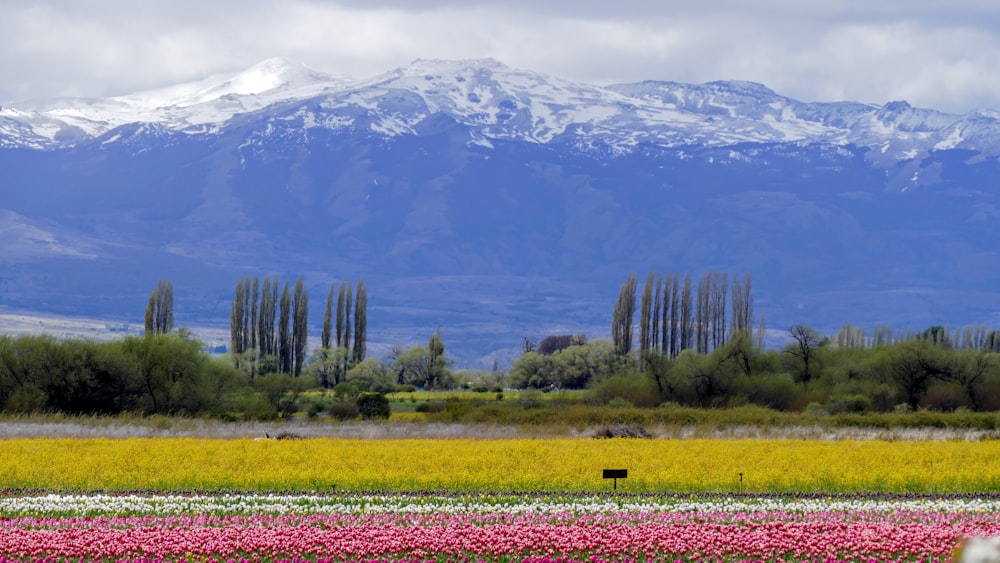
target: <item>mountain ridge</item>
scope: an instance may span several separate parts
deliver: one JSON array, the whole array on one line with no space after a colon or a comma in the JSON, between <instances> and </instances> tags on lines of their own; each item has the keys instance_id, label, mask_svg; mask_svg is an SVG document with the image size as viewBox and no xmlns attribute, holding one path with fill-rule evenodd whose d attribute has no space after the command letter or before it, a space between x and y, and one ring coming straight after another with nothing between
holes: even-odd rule
<instances>
[{"instance_id":1,"label":"mountain ridge","mask_svg":"<svg viewBox=\"0 0 1000 563\"><path fill-rule=\"evenodd\" d=\"M0 307L84 315L107 315L137 323L149 292L160 278L174 279L179 323L225 324L235 282L244 275L303 276L312 294L314 320L330 282L364 277L370 292L370 336L375 344L422 343L440 325L452 352L464 361L515 352L523 335L584 332L593 338L606 335L614 298L628 271L674 271L697 276L710 270L755 274L756 302L774 328L800 321L830 331L842 324L1000 323L1000 253L992 243L1000 213L1000 130L996 112L980 111L960 116L915 108L906 103L799 102L752 82L718 81L696 86L662 81L606 86L582 85L488 61L420 61L369 79L346 79L274 59L260 67L174 90L173 100L203 100L190 106L162 106L163 121L130 121L132 113L101 117L113 105L90 104L96 135L51 113L5 107L0 112L0 167L6 171L0 199L0 250Z\"/></svg>"},{"instance_id":2,"label":"mountain ridge","mask_svg":"<svg viewBox=\"0 0 1000 563\"><path fill-rule=\"evenodd\" d=\"M531 71L515 70L493 59L451 61L419 58L410 64L364 80L328 74L275 57L242 71L175 86L100 100L60 99L22 109L8 106L0 110L0 142L9 147L58 148L93 139L127 123L154 122L190 134L215 134L237 116L291 103L349 114L367 110L382 114L374 129L387 135L410 132L411 123L429 113L442 112L476 128L477 142L487 145L492 138L512 138L547 143L579 126L617 152L632 150L642 142L671 147L708 144L721 146L750 142L824 142L839 146L854 145L880 150L881 159L908 160L941 148L967 148L993 155L999 154L1000 113L984 110L958 115L913 107L901 100L878 105L853 102L801 102L781 95L761 84L745 81L719 81L697 84L650 80L637 83L600 86L578 84ZM340 120L313 122L313 126L343 126L352 123L346 116Z\"/></svg>"}]
</instances>

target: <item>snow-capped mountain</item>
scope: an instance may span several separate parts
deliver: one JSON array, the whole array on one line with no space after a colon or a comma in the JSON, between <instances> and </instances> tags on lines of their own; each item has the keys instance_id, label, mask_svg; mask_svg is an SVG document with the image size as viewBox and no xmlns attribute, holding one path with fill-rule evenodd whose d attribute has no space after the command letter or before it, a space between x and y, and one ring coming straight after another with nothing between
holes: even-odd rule
<instances>
[{"instance_id":1,"label":"snow-capped mountain","mask_svg":"<svg viewBox=\"0 0 1000 563\"><path fill-rule=\"evenodd\" d=\"M1000 252L994 244L1000 213L1000 114L986 110L958 116L903 103L800 102L752 82L725 81L697 85L658 81L600 86L579 84L485 60L453 61L422 60L374 77L355 80L273 58L248 70L152 91L99 100L64 99L6 105L0 111L0 306L137 320L159 278L175 280L178 323L227 323L234 282L247 274L301 276L315 296L324 296L332 280L364 278L370 290L369 335L386 344L420 342L441 325L451 353L465 359L520 345L520 336L583 332L604 337L619 286L629 272L654 269L698 275L711 269L754 274L755 301L775 329L801 322L834 331L842 322L923 328L931 324L986 323L1000 328Z\"/></svg>"},{"instance_id":2,"label":"snow-capped mountain","mask_svg":"<svg viewBox=\"0 0 1000 563\"><path fill-rule=\"evenodd\" d=\"M293 99L306 99L320 94L327 89L341 90L351 81L347 77L323 73L273 57L236 74L214 76L198 81L104 99L68 98L27 102L15 107L0 108L0 130L7 146L25 146L35 148L55 148L71 145L100 136L120 126L135 123L156 123L173 130L195 134L213 131L237 114L256 111L275 103Z\"/></svg>"},{"instance_id":3,"label":"snow-capped mountain","mask_svg":"<svg viewBox=\"0 0 1000 563\"><path fill-rule=\"evenodd\" d=\"M806 143L861 147L875 151L871 158L880 161L910 160L940 149L967 149L992 155L1000 154L1000 113L985 110L961 116L912 107L905 102L890 102L880 106L853 102L801 102L780 95L760 84L734 81L695 85L653 81L605 86L578 84L533 72L512 69L494 60L448 61L419 59L410 65L363 81L324 73L280 59L270 59L241 72L155 90L106 99L63 99L29 103L0 110L0 141L6 146L51 149L79 144L130 123L154 123L185 134L216 134L237 116L291 103L296 111L281 110L282 119L302 118L304 127L355 128L362 122L367 129L388 136L414 133L414 128L432 115L447 115L470 129L470 142L488 146L493 139L512 139L540 143L569 143L583 150L629 152L644 144L662 147L737 145L743 143Z\"/></svg>"}]
</instances>

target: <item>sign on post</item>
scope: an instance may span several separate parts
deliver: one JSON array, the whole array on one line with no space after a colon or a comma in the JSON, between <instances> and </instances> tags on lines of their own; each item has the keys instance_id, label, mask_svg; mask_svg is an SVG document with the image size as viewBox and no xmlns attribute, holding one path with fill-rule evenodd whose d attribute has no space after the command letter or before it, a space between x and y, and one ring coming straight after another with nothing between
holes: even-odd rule
<instances>
[{"instance_id":1,"label":"sign on post","mask_svg":"<svg viewBox=\"0 0 1000 563\"><path fill-rule=\"evenodd\" d=\"M614 490L617 490L617 479L623 479L627 478L628 469L603 469L603 479L614 479Z\"/></svg>"}]
</instances>

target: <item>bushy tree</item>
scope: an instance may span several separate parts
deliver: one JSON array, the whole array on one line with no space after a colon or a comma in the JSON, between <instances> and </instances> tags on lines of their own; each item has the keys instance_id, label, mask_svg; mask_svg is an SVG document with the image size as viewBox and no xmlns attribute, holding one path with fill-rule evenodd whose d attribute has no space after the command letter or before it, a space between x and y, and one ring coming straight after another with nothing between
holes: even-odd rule
<instances>
[{"instance_id":1,"label":"bushy tree","mask_svg":"<svg viewBox=\"0 0 1000 563\"><path fill-rule=\"evenodd\" d=\"M363 392L357 398L356 403L359 411L363 418L368 419L388 419L390 416L390 405L386 396L382 393L370 392Z\"/></svg>"},{"instance_id":2,"label":"bushy tree","mask_svg":"<svg viewBox=\"0 0 1000 563\"><path fill-rule=\"evenodd\" d=\"M417 346L404 351L396 351L390 368L399 384L406 384L429 389L435 389L446 388L454 385L448 366L449 362L444 353L444 345L439 333L435 333L430 340L428 346Z\"/></svg>"},{"instance_id":3,"label":"bushy tree","mask_svg":"<svg viewBox=\"0 0 1000 563\"><path fill-rule=\"evenodd\" d=\"M369 358L351 367L346 376L348 382L357 382L361 383L364 389L371 391L382 393L387 393L392 391L396 388L396 383L393 379L393 375L387 366L381 362L373 358Z\"/></svg>"},{"instance_id":4,"label":"bushy tree","mask_svg":"<svg viewBox=\"0 0 1000 563\"><path fill-rule=\"evenodd\" d=\"M548 355L532 352L524 354L515 361L508 376L508 382L512 387L542 389L547 388L582 389L594 382L625 373L631 373L635 368L634 358L620 356L612 343L606 340L593 340L581 345L574 345Z\"/></svg>"}]
</instances>

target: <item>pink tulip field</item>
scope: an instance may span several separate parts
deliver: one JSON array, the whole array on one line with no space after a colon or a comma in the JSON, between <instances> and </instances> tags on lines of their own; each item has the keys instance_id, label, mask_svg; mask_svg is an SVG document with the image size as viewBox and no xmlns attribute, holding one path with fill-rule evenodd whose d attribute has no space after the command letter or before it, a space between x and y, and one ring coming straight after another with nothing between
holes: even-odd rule
<instances>
[{"instance_id":1,"label":"pink tulip field","mask_svg":"<svg viewBox=\"0 0 1000 563\"><path fill-rule=\"evenodd\" d=\"M949 561L964 538L1000 535L1000 499L987 497L795 497L591 495L461 495L453 494L281 495L31 494L0 496L0 562L17 561L322 561L529 561L533 562L674 561Z\"/></svg>"}]
</instances>

